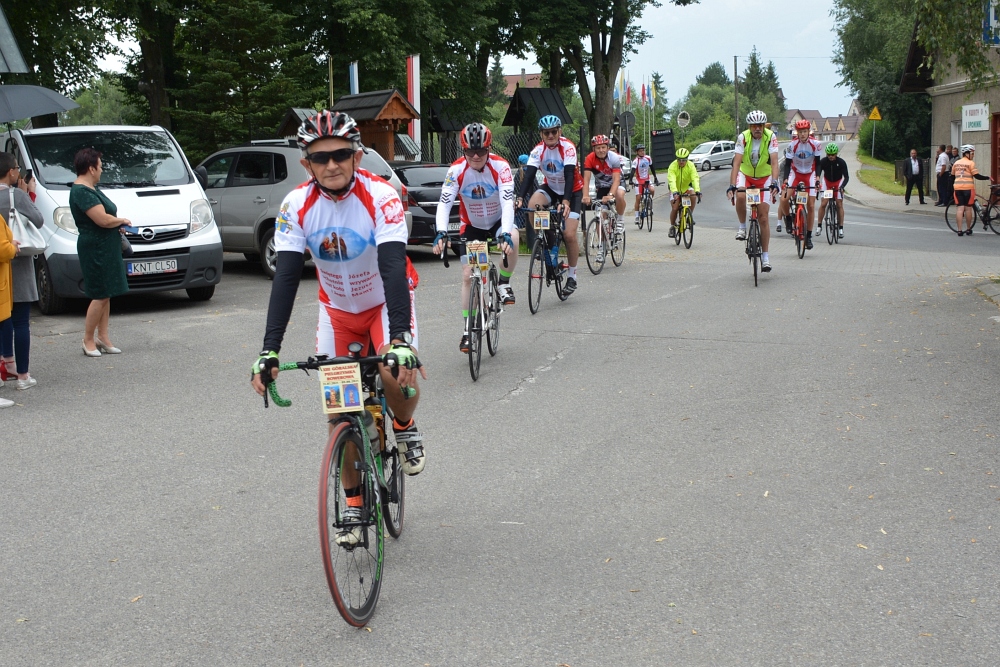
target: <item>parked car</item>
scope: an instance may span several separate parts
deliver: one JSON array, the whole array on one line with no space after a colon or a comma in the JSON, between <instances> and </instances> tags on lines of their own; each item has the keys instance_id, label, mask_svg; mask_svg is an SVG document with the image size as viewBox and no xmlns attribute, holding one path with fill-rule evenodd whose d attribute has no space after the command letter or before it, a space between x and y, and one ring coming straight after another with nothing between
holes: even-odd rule
<instances>
[{"instance_id":1,"label":"parked car","mask_svg":"<svg viewBox=\"0 0 1000 667\"><path fill-rule=\"evenodd\" d=\"M413 222L409 240L410 244L430 244L436 236L436 211L442 187L450 165L439 163L390 162L391 165L408 192L408 207L413 216ZM453 241L457 239L460 226L458 202L451 209L448 227L449 235Z\"/></svg>"},{"instance_id":2,"label":"parked car","mask_svg":"<svg viewBox=\"0 0 1000 667\"><path fill-rule=\"evenodd\" d=\"M206 180L205 189L221 233L223 247L226 252L240 252L250 261L259 262L268 278L273 278L275 271L274 223L285 195L311 178L300 162L302 155L294 139L253 140L248 144L219 151L206 158L197 168ZM381 156L367 148L361 160L361 167L389 181L400 194L409 230L412 226L412 216L408 209L407 194L400 180Z\"/></svg>"},{"instance_id":3,"label":"parked car","mask_svg":"<svg viewBox=\"0 0 1000 667\"><path fill-rule=\"evenodd\" d=\"M702 143L692 150L689 158L694 165L702 171L706 171L732 165L735 152L735 141L711 141Z\"/></svg>"},{"instance_id":4,"label":"parked car","mask_svg":"<svg viewBox=\"0 0 1000 667\"><path fill-rule=\"evenodd\" d=\"M37 179L35 204L44 216L42 231L49 246L35 261L40 310L46 315L64 311L68 298L85 298L77 246L78 232L69 207L69 190L76 177L73 160L80 148L93 147L101 152L104 171L99 187L118 207L118 215L130 220L137 232L125 234L136 252L125 261L129 292L136 293L185 289L192 300L209 300L222 276L223 256L222 242L206 194L176 140L162 127L104 126L74 126L7 131L1 135L5 152L12 153L24 174L29 168Z\"/></svg>"}]
</instances>

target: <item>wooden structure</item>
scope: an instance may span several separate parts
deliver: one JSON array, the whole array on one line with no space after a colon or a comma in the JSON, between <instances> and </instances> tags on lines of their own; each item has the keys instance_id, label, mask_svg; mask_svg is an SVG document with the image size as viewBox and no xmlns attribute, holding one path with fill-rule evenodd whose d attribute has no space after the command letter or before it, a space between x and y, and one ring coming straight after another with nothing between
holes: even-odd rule
<instances>
[{"instance_id":1,"label":"wooden structure","mask_svg":"<svg viewBox=\"0 0 1000 667\"><path fill-rule=\"evenodd\" d=\"M559 117L565 125L573 122L558 89L552 88L525 88L517 86L502 124L503 126L516 127L525 130L532 131L536 129L535 125L540 118L547 115L554 115Z\"/></svg>"},{"instance_id":2,"label":"wooden structure","mask_svg":"<svg viewBox=\"0 0 1000 667\"><path fill-rule=\"evenodd\" d=\"M297 137L298 130L302 123L306 118L317 114L317 110L305 108L290 108L280 123L276 133L277 137L282 138L293 138Z\"/></svg>"},{"instance_id":3,"label":"wooden structure","mask_svg":"<svg viewBox=\"0 0 1000 667\"><path fill-rule=\"evenodd\" d=\"M420 114L397 89L390 89L343 96L335 102L333 110L346 113L353 117L358 124L364 144L377 152L387 161L393 161L396 155L395 144L396 134L402 131L409 121L419 119Z\"/></svg>"}]
</instances>

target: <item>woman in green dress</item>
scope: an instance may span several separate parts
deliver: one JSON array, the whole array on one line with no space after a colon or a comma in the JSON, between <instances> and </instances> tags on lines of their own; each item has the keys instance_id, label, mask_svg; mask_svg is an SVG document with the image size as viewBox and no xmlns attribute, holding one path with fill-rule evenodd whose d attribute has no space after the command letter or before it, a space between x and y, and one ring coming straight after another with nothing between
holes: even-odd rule
<instances>
[{"instance_id":1,"label":"woman in green dress","mask_svg":"<svg viewBox=\"0 0 1000 667\"><path fill-rule=\"evenodd\" d=\"M84 355L91 357L100 357L102 353L116 354L122 351L112 345L108 332L111 298L128 292L127 277L122 256L121 227L132 224L128 219L117 217L117 206L96 187L102 172L101 153L94 148L85 148L76 153L74 165L78 177L71 187L69 200L71 211L79 233L77 247L84 283L84 293L92 300L86 314L83 347Z\"/></svg>"}]
</instances>

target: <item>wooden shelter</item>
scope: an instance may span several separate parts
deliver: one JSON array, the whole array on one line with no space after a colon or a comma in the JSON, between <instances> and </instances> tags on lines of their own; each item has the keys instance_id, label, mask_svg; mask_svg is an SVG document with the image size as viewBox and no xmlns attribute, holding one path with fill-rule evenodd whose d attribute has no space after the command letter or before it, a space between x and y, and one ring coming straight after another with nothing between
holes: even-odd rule
<instances>
[{"instance_id":1,"label":"wooden shelter","mask_svg":"<svg viewBox=\"0 0 1000 667\"><path fill-rule=\"evenodd\" d=\"M395 136L410 120L420 119L420 114L397 89L390 89L343 96L335 102L333 110L346 113L353 117L358 124L364 145L372 148L388 161L395 160Z\"/></svg>"}]
</instances>

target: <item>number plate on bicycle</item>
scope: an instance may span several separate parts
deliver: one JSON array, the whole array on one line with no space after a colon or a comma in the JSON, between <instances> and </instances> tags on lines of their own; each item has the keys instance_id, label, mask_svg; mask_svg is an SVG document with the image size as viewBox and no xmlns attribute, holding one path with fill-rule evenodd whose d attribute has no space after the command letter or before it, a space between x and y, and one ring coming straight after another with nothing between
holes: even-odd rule
<instances>
[{"instance_id":1,"label":"number plate on bicycle","mask_svg":"<svg viewBox=\"0 0 1000 667\"><path fill-rule=\"evenodd\" d=\"M360 367L359 363L347 363L320 367L318 371L320 382L323 409L326 414L334 414L357 411L362 408L362 393Z\"/></svg>"},{"instance_id":2,"label":"number plate on bicycle","mask_svg":"<svg viewBox=\"0 0 1000 667\"><path fill-rule=\"evenodd\" d=\"M689 197L683 197L682 196L681 201L683 207L690 207L691 205L691 198Z\"/></svg>"},{"instance_id":3,"label":"number plate on bicycle","mask_svg":"<svg viewBox=\"0 0 1000 667\"><path fill-rule=\"evenodd\" d=\"M471 266L479 266L481 270L486 271L489 267L488 243L484 241L470 241L466 243L466 253L467 263Z\"/></svg>"},{"instance_id":4,"label":"number plate on bicycle","mask_svg":"<svg viewBox=\"0 0 1000 667\"><path fill-rule=\"evenodd\" d=\"M833 197L834 191L831 189L827 189L823 191L823 199L832 199Z\"/></svg>"},{"instance_id":5,"label":"number plate on bicycle","mask_svg":"<svg viewBox=\"0 0 1000 667\"><path fill-rule=\"evenodd\" d=\"M807 204L808 200L808 196L809 196L807 192L803 191L804 192L797 192L796 195L796 200L795 200L797 204Z\"/></svg>"},{"instance_id":6,"label":"number plate on bicycle","mask_svg":"<svg viewBox=\"0 0 1000 667\"><path fill-rule=\"evenodd\" d=\"M748 188L746 191L746 202L749 204L760 204L762 200L761 199L761 193L760 189L752 188Z\"/></svg>"},{"instance_id":7,"label":"number plate on bicycle","mask_svg":"<svg viewBox=\"0 0 1000 667\"><path fill-rule=\"evenodd\" d=\"M534 213L534 228L537 230L546 230L550 229L550 211L539 211Z\"/></svg>"}]
</instances>

